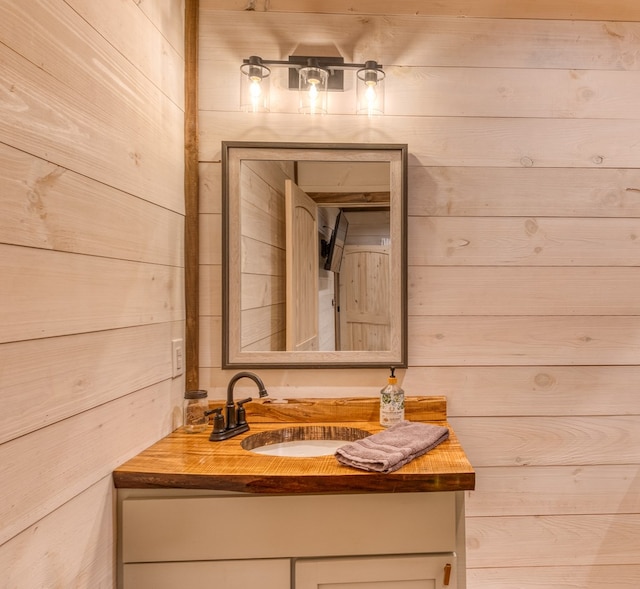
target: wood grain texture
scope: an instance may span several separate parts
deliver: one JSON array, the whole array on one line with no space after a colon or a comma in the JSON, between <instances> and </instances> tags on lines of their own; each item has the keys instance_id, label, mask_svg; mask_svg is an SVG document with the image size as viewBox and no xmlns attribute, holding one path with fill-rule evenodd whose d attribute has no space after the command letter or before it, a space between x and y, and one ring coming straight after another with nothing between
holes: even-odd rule
<instances>
[{"instance_id":1,"label":"wood grain texture","mask_svg":"<svg viewBox=\"0 0 640 589\"><path fill-rule=\"evenodd\" d=\"M3 410L0 414L0 443L13 439L114 400L131 392L171 378L171 350L167 342L183 336L182 322L156 324L75 335L22 341L0 345L0 363L3 367ZM28 403L25 392L36 386L46 388L47 394L41 396L38 403ZM50 358L50 364L42 363L42 358ZM120 366L116 374L111 367L115 365Z\"/></svg>"},{"instance_id":2,"label":"wood grain texture","mask_svg":"<svg viewBox=\"0 0 640 589\"><path fill-rule=\"evenodd\" d=\"M201 161L217 161L220 157L221 140L235 140L250 136L254 141L351 142L373 142L395 138L408 143L413 165L493 167L633 168L640 157L640 147L635 140L640 130L640 121L633 119L606 120L586 119L542 119L467 117L412 117L405 116L384 117L372 128L366 118L353 115L330 117L321 125L310 125L302 114L256 113L250 118L235 112L200 111L201 136Z\"/></svg>"},{"instance_id":3,"label":"wood grain texture","mask_svg":"<svg viewBox=\"0 0 640 589\"><path fill-rule=\"evenodd\" d=\"M410 366L398 379L408 394L447 395L449 420L478 467L477 490L468 494L468 589L597 589L613 580L626 589L640 586L640 567L629 552L637 532L637 388L639 365L637 353L637 220L640 213L636 104L639 8L632 0L495 3L491 1L356 3L228 0L223 4L202 0L202 67L201 94L202 165L216 171L220 140L405 141L409 144ZM310 44L330 46L350 60L377 58L387 70L386 117L366 122L351 115L349 93L332 97L331 114L313 122L295 113L295 100L280 90L281 79L274 73L272 95L280 101L273 113L247 118L238 113L237 63L249 54L284 59L296 50L302 30ZM385 378L383 371L313 370L300 372L260 368L271 397L291 398L375 395ZM212 398L222 398L232 372L220 369L217 315L202 318L213 341L203 343L201 377ZM215 208L217 192L210 189L207 197Z\"/></svg>"},{"instance_id":4,"label":"wood grain texture","mask_svg":"<svg viewBox=\"0 0 640 589\"><path fill-rule=\"evenodd\" d=\"M557 566L513 567L489 567L469 570L467 579L469 587L476 589L512 589L517 586L521 589L547 589L551 587L561 587L569 589L596 589L610 583L612 578L612 569L615 568L615 583L621 589L635 589L640 584L640 565L628 564L614 566L606 565L574 566L561 565Z\"/></svg>"},{"instance_id":5,"label":"wood grain texture","mask_svg":"<svg viewBox=\"0 0 640 589\"><path fill-rule=\"evenodd\" d=\"M180 56L184 57L184 42L185 34L188 34L186 30L186 0L179 0L174 2L152 2L148 1L136 2L136 5L156 27L171 44L171 45ZM179 86L184 82L180 79L175 83Z\"/></svg>"},{"instance_id":6,"label":"wood grain texture","mask_svg":"<svg viewBox=\"0 0 640 589\"><path fill-rule=\"evenodd\" d=\"M195 390L199 389L198 360L200 284L199 259L200 226L199 219L199 187L200 189L198 154L199 150L198 101L198 39L199 13L197 0L185 0L184 52L185 56L184 90L185 102L184 127L184 186L185 208L185 377L187 389Z\"/></svg>"},{"instance_id":7,"label":"wood grain texture","mask_svg":"<svg viewBox=\"0 0 640 589\"><path fill-rule=\"evenodd\" d=\"M222 210L221 170L221 166L220 162L199 162L199 209L201 214L221 214Z\"/></svg>"},{"instance_id":8,"label":"wood grain texture","mask_svg":"<svg viewBox=\"0 0 640 589\"><path fill-rule=\"evenodd\" d=\"M340 0L325 0L320 4L313 0L216 0L201 0L201 10L226 10L272 12L328 13L341 14L379 14L438 15L459 17L551 19L590 20L626 20L635 21L640 19L640 12L633 0L610 0L606 4L596 0L565 0L558 2L551 0L527 0L509 4L497 3L492 0L449 0L445 2L438 0L405 0L390 5L382 0L370 0L365 3L359 2L346 3Z\"/></svg>"},{"instance_id":9,"label":"wood grain texture","mask_svg":"<svg viewBox=\"0 0 640 589\"><path fill-rule=\"evenodd\" d=\"M312 30L313 40L307 39L306 44L335 52L337 48L346 61L361 63L374 58L383 65L450 67L611 70L637 70L640 66L636 50L636 41L640 24L640 18L630 22L582 22L555 20L492 18L459 18L414 15L375 15L363 17L351 14L331 15L298 13L211 11L203 11L201 34L201 55L204 60L237 61L250 55L259 55L266 59L287 59L301 43L299 31ZM237 28L241 28L245 33L239 37Z\"/></svg>"},{"instance_id":10,"label":"wood grain texture","mask_svg":"<svg viewBox=\"0 0 640 589\"><path fill-rule=\"evenodd\" d=\"M519 217L638 218L640 214L640 173L639 169L549 168L521 167L517 168L411 165L409 169L408 187L409 191L408 207L410 216L451 217Z\"/></svg>"},{"instance_id":11,"label":"wood grain texture","mask_svg":"<svg viewBox=\"0 0 640 589\"><path fill-rule=\"evenodd\" d=\"M637 550L637 537L640 532L640 518L637 514L584 515L485 518L468 518L467 523L467 562L470 569L490 567L494 568L508 563L510 567L522 567L533 566L542 560L546 566L573 566L616 565L620 559L627 565L638 565L640 557ZM514 537L527 537L525 550L520 542L515 542Z\"/></svg>"},{"instance_id":12,"label":"wood grain texture","mask_svg":"<svg viewBox=\"0 0 640 589\"><path fill-rule=\"evenodd\" d=\"M613 465L635 464L640 440L640 415L626 416L566 417L547 417L543 420L537 417L505 417L449 418L468 451L470 461L477 467L486 466L518 467L522 466Z\"/></svg>"},{"instance_id":13,"label":"wood grain texture","mask_svg":"<svg viewBox=\"0 0 640 589\"><path fill-rule=\"evenodd\" d=\"M287 304L285 304L285 351L319 351L319 280L318 261L320 257L320 246L318 238L318 206L306 193L290 180L285 181L285 288ZM273 349L272 346L265 349Z\"/></svg>"},{"instance_id":14,"label":"wood grain texture","mask_svg":"<svg viewBox=\"0 0 640 589\"><path fill-rule=\"evenodd\" d=\"M254 401L246 404L247 413L253 423L295 423L318 422L356 422L373 423L377 421L379 416L379 402L370 398L360 397L344 397L336 399L304 399L300 398L292 399L287 403L273 402L269 399ZM426 397L406 396L405 401L405 414L415 421L441 421L446 419L447 414L446 397Z\"/></svg>"},{"instance_id":15,"label":"wood grain texture","mask_svg":"<svg viewBox=\"0 0 640 589\"><path fill-rule=\"evenodd\" d=\"M4 409L0 424L0 522L0 564L3 587L74 587L78 589L115 587L115 527L111 468L180 425L184 378L171 379L170 340L184 335L184 192L183 37L183 0L133 2L129 0L109 5L81 0L44 0L36 3L4 2L0 22L2 77L0 84L0 209L0 265L3 271L0 283L0 400Z\"/></svg>"},{"instance_id":16,"label":"wood grain texture","mask_svg":"<svg viewBox=\"0 0 640 589\"><path fill-rule=\"evenodd\" d=\"M293 176L293 167L270 161L257 161L248 163L243 161L240 166L238 187L230 181L229 196L239 191L240 199L237 210L240 216L238 227L229 222L228 257L238 263L237 272L229 271L229 301L227 310L231 323L238 319L240 336L237 343L239 351L286 349L286 281L288 260L285 239L285 182ZM230 341L235 341L234 335L229 337Z\"/></svg>"},{"instance_id":17,"label":"wood grain texture","mask_svg":"<svg viewBox=\"0 0 640 589\"><path fill-rule=\"evenodd\" d=\"M93 31L91 41L77 37L86 24L64 2L55 2L58 7L32 16L24 14L26 6L16 12L15 7L3 21L3 36L16 44L16 53L4 45L1 52L5 67L5 80L12 91L4 95L2 103L6 115L2 119L0 128L6 143L31 154L129 193L140 194L177 212L184 211L182 161L183 136L175 130L182 130L183 112L148 82L135 70L127 67L120 55ZM23 30L36 17L48 22L47 34L38 37L38 43L30 45L22 43L31 36ZM122 93L122 86L129 87L134 96L140 96L140 102ZM108 71L125 67L119 78ZM94 67L92 59L104 64L99 68ZM105 63L96 53L109 56ZM36 53L20 55L28 49ZM86 75L76 75L79 67ZM68 41L68 46L61 45L61 39Z\"/></svg>"},{"instance_id":18,"label":"wood grain texture","mask_svg":"<svg viewBox=\"0 0 640 589\"><path fill-rule=\"evenodd\" d=\"M209 442L209 431L202 434L188 434L178 430L114 470L114 481L118 488L143 488L166 487L236 491L255 493L300 493L454 491L474 488L474 473L452 429L449 439L430 452L414 460L397 471L382 475L346 467L338 463L333 456L293 459L251 453L241 447L242 441L252 434L273 430L276 424L284 426L292 413L296 416L293 423L303 421L308 427L315 424L309 420L319 415L323 416L320 425L332 423L360 429L374 433L382 430L376 417L371 419L379 405L378 399L344 400L333 402L316 399L288 405L248 404L248 420L252 425L250 431L223 442ZM425 415L443 417L444 399L415 399L408 403L406 414L408 419L421 418ZM344 421L339 418L352 415L358 406L362 417L359 421ZM263 418L253 420L254 412ZM441 424L447 422L429 420ZM414 416L413 408L419 409Z\"/></svg>"},{"instance_id":19,"label":"wood grain texture","mask_svg":"<svg viewBox=\"0 0 640 589\"><path fill-rule=\"evenodd\" d=\"M3 242L21 246L79 253L102 257L181 267L184 259L184 219L183 215L113 188L72 171L4 145L0 145L0 180L4 188L0 193L0 205L3 211L0 226Z\"/></svg>"},{"instance_id":20,"label":"wood grain texture","mask_svg":"<svg viewBox=\"0 0 640 589\"><path fill-rule=\"evenodd\" d=\"M640 241L638 237L638 229L640 225L636 219L614 218L510 218L422 217L409 218L408 230L414 245L409 251L409 264L435 266L475 265L570 266L637 266L640 262Z\"/></svg>"},{"instance_id":21,"label":"wood grain texture","mask_svg":"<svg viewBox=\"0 0 640 589\"><path fill-rule=\"evenodd\" d=\"M478 483L474 492L466 494L466 512L469 517L500 517L512 515L563 515L636 513L640 506L640 478L635 465L596 464L580 466L530 466L518 468L494 466L476 468Z\"/></svg>"},{"instance_id":22,"label":"wood grain texture","mask_svg":"<svg viewBox=\"0 0 640 589\"><path fill-rule=\"evenodd\" d=\"M427 67L424 62L414 65L388 65L384 61L385 79L385 116L462 116L579 119L635 119L635 98L640 90L640 82L635 78L629 79L628 72L593 69L528 68L503 67L487 68L450 65ZM201 109L209 111L236 111L240 102L240 85L231 89L208 77L202 83L200 97ZM273 94L278 100L278 112L298 113L298 103L296 93L287 91L283 71L274 68L272 74L274 87ZM354 106L351 93L339 94L331 93L330 108L332 114L354 114ZM238 76L238 64L213 56L206 62L209 67L215 67L218 76L231 79ZM547 92L547 88L555 88L556 92Z\"/></svg>"},{"instance_id":23,"label":"wood grain texture","mask_svg":"<svg viewBox=\"0 0 640 589\"><path fill-rule=\"evenodd\" d=\"M397 370L398 381L408 395L446 395L448 418L460 417L503 416L537 416L543 419L547 416L598 415L633 415L638 413L636 384L640 375L639 366L554 366L544 365L522 366L492 366L440 366L430 367L412 366L406 370ZM386 382L387 370L375 369L362 372L337 369L316 369L300 371L263 370L259 372L269 392L269 396L274 399L315 397L334 398L365 397L375 395ZM210 383L209 396L213 399L225 399L226 385L235 371L219 369L219 355L214 351L212 359L218 360L218 368L213 364L202 370L204 382ZM236 388L238 395L251 396L255 391L239 382ZM211 359L203 354L203 364ZM213 342L207 349L215 348Z\"/></svg>"},{"instance_id":24,"label":"wood grain texture","mask_svg":"<svg viewBox=\"0 0 640 589\"><path fill-rule=\"evenodd\" d=\"M222 224L222 218L221 214L203 214L199 215L199 222L200 226L199 230L200 236L198 244L199 252L200 264L209 264L222 265L222 245L220 236Z\"/></svg>"},{"instance_id":25,"label":"wood grain texture","mask_svg":"<svg viewBox=\"0 0 640 589\"><path fill-rule=\"evenodd\" d=\"M597 317L579 316L572 317L558 316L537 317L533 316L446 316L430 317L418 316L409 321L409 338L412 343L409 352L409 363L414 366L489 365L637 365L640 360L639 351L636 344L640 318L636 316Z\"/></svg>"},{"instance_id":26,"label":"wood grain texture","mask_svg":"<svg viewBox=\"0 0 640 589\"><path fill-rule=\"evenodd\" d=\"M480 116L487 117L623 119L635 119L634 99L639 89L640 81L628 80L627 72L599 70L515 68L453 67L420 67L393 66L384 68L387 74L385 89L385 115L403 115L424 116L424 104L429 105L429 116Z\"/></svg>"},{"instance_id":27,"label":"wood grain texture","mask_svg":"<svg viewBox=\"0 0 640 589\"><path fill-rule=\"evenodd\" d=\"M158 88L183 111L185 107L185 96L190 95L184 92L185 62L184 38L185 24L185 0L177 2L122 2L122 12L110 11L90 0L70 0L68 4L118 50ZM155 50L150 52L147 47L139 42L139 37L143 33ZM131 29L138 31L137 37L130 34ZM162 61L156 58L157 52L163 56ZM127 27L122 26L122 20L127 20Z\"/></svg>"},{"instance_id":28,"label":"wood grain texture","mask_svg":"<svg viewBox=\"0 0 640 589\"><path fill-rule=\"evenodd\" d=\"M0 341L7 342L147 324L182 320L184 316L182 284L183 280L182 268L117 260L15 246L0 245L4 268L4 279L0 285L0 293L4 302L0 312L0 320L4 326Z\"/></svg>"},{"instance_id":29,"label":"wood grain texture","mask_svg":"<svg viewBox=\"0 0 640 589\"><path fill-rule=\"evenodd\" d=\"M298 370L257 370L263 380L272 399L329 398L334 399L377 396L387 383L389 372L388 368L373 368L361 371L327 367ZM210 338L209 343L201 348L202 356L201 371L209 384L209 395L211 399L226 399L226 384L237 371L220 369L219 348L215 338ZM215 334L219 328L219 318L204 318L201 324L208 334ZM235 386L238 396L246 392L248 396L255 394L255 389L248 380L244 386L242 380ZM411 391L406 394L419 395L427 387L426 383ZM402 383L402 369L397 369L396 373ZM204 364L208 361L218 361L216 363ZM439 396L437 391L433 396Z\"/></svg>"},{"instance_id":30,"label":"wood grain texture","mask_svg":"<svg viewBox=\"0 0 640 589\"><path fill-rule=\"evenodd\" d=\"M433 315L542 316L621 316L636 316L640 311L636 294L640 286L640 278L636 267L614 267L610 266L584 267L569 266L549 267L545 266L523 267L482 266L462 266L415 266L410 269L408 279L409 316Z\"/></svg>"},{"instance_id":31,"label":"wood grain texture","mask_svg":"<svg viewBox=\"0 0 640 589\"><path fill-rule=\"evenodd\" d=\"M220 265L207 265L201 264L199 270L199 279L201 286L199 290L199 304L200 316L221 316L222 310L221 294L222 292L222 271Z\"/></svg>"},{"instance_id":32,"label":"wood grain texture","mask_svg":"<svg viewBox=\"0 0 640 589\"><path fill-rule=\"evenodd\" d=\"M636 383L640 377L640 369L637 365L625 366L598 365L594 366L536 365L532 366L463 366L411 367L398 381L408 394L445 395L447 399L447 412L450 417L475 416L537 416L543 419L547 416L630 415L638 414L637 391ZM272 384L270 373L264 376L268 387ZM362 385L371 383L361 378ZM354 378L352 384L359 382Z\"/></svg>"},{"instance_id":33,"label":"wood grain texture","mask_svg":"<svg viewBox=\"0 0 640 589\"><path fill-rule=\"evenodd\" d=\"M222 341L221 337L222 331L222 320L220 316L211 317L201 316L199 319L200 342L207 342L199 345L199 372L202 372L203 367L210 367L214 366L220 368L222 364ZM226 381L219 383L220 391L226 391ZM226 392L222 392L221 398L224 398Z\"/></svg>"},{"instance_id":34,"label":"wood grain texture","mask_svg":"<svg viewBox=\"0 0 640 589\"><path fill-rule=\"evenodd\" d=\"M73 498L95 482L108 475L119 463L140 451L176 427L180 420L180 398L182 390L169 379L82 413L0 445L0 461L3 465L3 492L4 500L0 506L0 514L3 524L0 534L0 545Z\"/></svg>"},{"instance_id":35,"label":"wood grain texture","mask_svg":"<svg viewBox=\"0 0 640 589\"><path fill-rule=\"evenodd\" d=\"M113 508L114 496L112 478L108 474L69 501L34 523L9 541L0 546L0 566L3 572L2 586L7 588L14 587L70 587L77 586L99 588L115 587L115 556L113 548L116 538L113 522Z\"/></svg>"}]
</instances>

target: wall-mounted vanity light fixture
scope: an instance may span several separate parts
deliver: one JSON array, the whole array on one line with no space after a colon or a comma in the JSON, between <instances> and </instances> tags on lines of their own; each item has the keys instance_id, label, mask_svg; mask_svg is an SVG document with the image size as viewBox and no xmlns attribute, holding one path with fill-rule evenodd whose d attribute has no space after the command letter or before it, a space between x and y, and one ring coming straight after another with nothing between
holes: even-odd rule
<instances>
[{"instance_id":1,"label":"wall-mounted vanity light fixture","mask_svg":"<svg viewBox=\"0 0 640 589\"><path fill-rule=\"evenodd\" d=\"M327 91L344 91L344 70L356 70L356 96L357 100L356 113L370 116L384 113L384 83L385 74L381 65L374 61L367 61L363 63L344 63L343 58L329 57L312 57L292 56L287 60L264 60L258 56L252 56L244 60L241 69L241 108L253 112L266 112L270 110L269 95L269 81L272 67L289 67L288 89L297 90L299 94L299 112L310 114L327 114Z\"/></svg>"}]
</instances>

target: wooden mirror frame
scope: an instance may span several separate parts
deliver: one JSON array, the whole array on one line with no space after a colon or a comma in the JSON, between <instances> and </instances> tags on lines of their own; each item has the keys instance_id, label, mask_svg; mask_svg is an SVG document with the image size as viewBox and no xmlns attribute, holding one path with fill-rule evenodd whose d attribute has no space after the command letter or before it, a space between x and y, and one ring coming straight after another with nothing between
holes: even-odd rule
<instances>
[{"instance_id":1,"label":"wooden mirror frame","mask_svg":"<svg viewBox=\"0 0 640 589\"><path fill-rule=\"evenodd\" d=\"M231 141L222 143L222 247L223 251L222 336L222 368L276 368L315 368L407 366L407 180L408 150L406 144L353 144L242 142ZM240 259L239 204L240 163L244 159L261 159L271 161L334 161L337 153L347 161L384 161L390 164L390 206L391 262L390 266L391 344L389 350L375 351L241 351L240 346L240 268L238 263Z\"/></svg>"}]
</instances>

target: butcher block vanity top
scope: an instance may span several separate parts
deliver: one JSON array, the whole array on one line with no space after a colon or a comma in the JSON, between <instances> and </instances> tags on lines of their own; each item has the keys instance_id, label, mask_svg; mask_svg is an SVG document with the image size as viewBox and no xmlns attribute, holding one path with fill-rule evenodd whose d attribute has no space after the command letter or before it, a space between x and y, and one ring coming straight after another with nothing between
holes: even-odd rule
<instances>
[{"instance_id":1,"label":"butcher block vanity top","mask_svg":"<svg viewBox=\"0 0 640 589\"><path fill-rule=\"evenodd\" d=\"M454 491L473 490L475 483L475 474L454 432L446 421L446 397L406 397L405 419L448 426L450 431L449 439L434 449L392 473L384 474L364 471L339 464L334 455L310 457L284 457L259 454L243 449L242 441L253 434L299 425L337 426L360 429L372 433L383 431L378 421L379 400L375 398L299 399L278 402L268 399L250 402L245 405L250 431L221 442L209 442L211 426L203 433L185 433L181 427L114 470L114 485L119 488L165 488L200 489L265 494L315 493L377 493Z\"/></svg>"}]
</instances>

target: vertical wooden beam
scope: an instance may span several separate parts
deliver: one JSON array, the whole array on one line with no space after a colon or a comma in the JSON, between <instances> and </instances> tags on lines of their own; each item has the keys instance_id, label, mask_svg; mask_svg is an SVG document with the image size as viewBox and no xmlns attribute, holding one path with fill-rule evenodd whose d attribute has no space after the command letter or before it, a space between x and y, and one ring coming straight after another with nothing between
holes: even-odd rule
<instances>
[{"instance_id":1,"label":"vertical wooden beam","mask_svg":"<svg viewBox=\"0 0 640 589\"><path fill-rule=\"evenodd\" d=\"M199 340L199 218L199 193L198 154L199 148L198 131L198 39L199 17L199 0L185 0L185 7L185 189L185 312L186 316L185 335L185 384L187 390L198 388L199 378L198 372L199 366L198 358Z\"/></svg>"}]
</instances>

